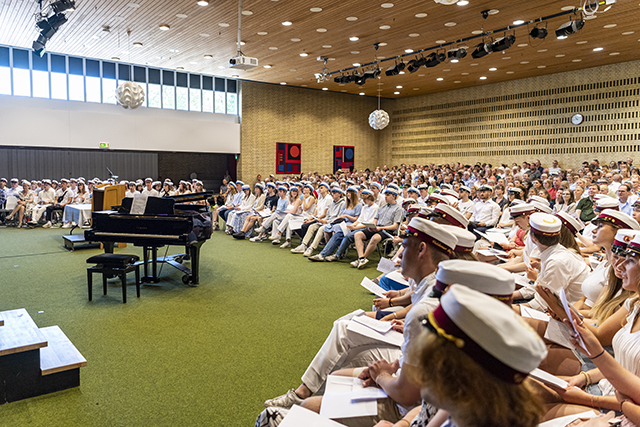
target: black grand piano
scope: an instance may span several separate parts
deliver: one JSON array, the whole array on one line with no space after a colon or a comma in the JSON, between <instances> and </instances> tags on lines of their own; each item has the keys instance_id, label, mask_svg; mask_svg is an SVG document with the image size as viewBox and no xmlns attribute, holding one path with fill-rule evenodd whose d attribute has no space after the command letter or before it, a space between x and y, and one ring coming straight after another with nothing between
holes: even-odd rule
<instances>
[{"instance_id":1,"label":"black grand piano","mask_svg":"<svg viewBox=\"0 0 640 427\"><path fill-rule=\"evenodd\" d=\"M92 228L85 230L85 240L104 243L105 253L112 253L116 242L130 243L143 247L143 259L144 273L143 282L158 282L157 263L166 263L185 273L181 280L188 285L197 285L199 281L199 260L200 248L211 235L211 215L207 206L188 203L208 199L214 193L210 191L169 197L148 197L143 207L144 213L131 214L141 209L134 204L134 198L123 198L121 206L114 206L109 211L96 211L92 213ZM185 246L185 253L163 257L157 257L158 248L167 245ZM190 260L190 269L181 263L186 260ZM148 275L151 263L152 275Z\"/></svg>"}]
</instances>

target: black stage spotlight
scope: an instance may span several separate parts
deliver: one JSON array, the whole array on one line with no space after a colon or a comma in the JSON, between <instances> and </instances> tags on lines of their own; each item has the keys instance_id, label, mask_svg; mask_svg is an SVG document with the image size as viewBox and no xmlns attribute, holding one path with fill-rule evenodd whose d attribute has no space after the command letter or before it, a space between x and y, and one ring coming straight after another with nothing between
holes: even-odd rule
<instances>
[{"instance_id":1,"label":"black stage spotlight","mask_svg":"<svg viewBox=\"0 0 640 427\"><path fill-rule=\"evenodd\" d=\"M508 35L506 36L501 38L497 40L491 44L491 50L494 52L498 52L503 51L509 48L515 43L516 39L515 35Z\"/></svg>"},{"instance_id":2,"label":"black stage spotlight","mask_svg":"<svg viewBox=\"0 0 640 427\"><path fill-rule=\"evenodd\" d=\"M446 60L446 56L445 53L441 52L433 52L427 57L424 65L427 68L435 67Z\"/></svg>"},{"instance_id":3,"label":"black stage spotlight","mask_svg":"<svg viewBox=\"0 0 640 427\"><path fill-rule=\"evenodd\" d=\"M413 60L409 61L409 63L407 67L407 69L410 73L414 73L415 72L422 66L426 63L426 59L423 57L419 57L421 58L416 58Z\"/></svg>"},{"instance_id":4,"label":"black stage spotlight","mask_svg":"<svg viewBox=\"0 0 640 427\"><path fill-rule=\"evenodd\" d=\"M75 0L57 0L51 4L51 8L53 9L56 14L62 12L69 10L73 11L74 9L75 11Z\"/></svg>"},{"instance_id":5,"label":"black stage spotlight","mask_svg":"<svg viewBox=\"0 0 640 427\"><path fill-rule=\"evenodd\" d=\"M334 82L337 83L343 83L343 81L342 81L344 77L343 75L339 76L338 76L334 78Z\"/></svg>"},{"instance_id":6,"label":"black stage spotlight","mask_svg":"<svg viewBox=\"0 0 640 427\"><path fill-rule=\"evenodd\" d=\"M486 43L482 42L476 46L476 49L472 52L472 56L474 59L478 59L483 57L491 53L492 51L491 47L491 43Z\"/></svg>"},{"instance_id":7,"label":"black stage spotlight","mask_svg":"<svg viewBox=\"0 0 640 427\"><path fill-rule=\"evenodd\" d=\"M50 26L56 30L59 29L62 25L68 21L68 19L65 14L61 13L58 13L48 18L48 22Z\"/></svg>"},{"instance_id":8,"label":"black stage spotlight","mask_svg":"<svg viewBox=\"0 0 640 427\"><path fill-rule=\"evenodd\" d=\"M386 76L393 76L397 75L402 71L403 71L406 65L404 62L400 62L395 64L389 68L385 71Z\"/></svg>"},{"instance_id":9,"label":"black stage spotlight","mask_svg":"<svg viewBox=\"0 0 640 427\"><path fill-rule=\"evenodd\" d=\"M461 48L452 49L447 52L447 56L450 60L454 61L452 60L458 61L456 60L463 59L467 54L467 50L463 47L459 47Z\"/></svg>"},{"instance_id":10,"label":"black stage spotlight","mask_svg":"<svg viewBox=\"0 0 640 427\"><path fill-rule=\"evenodd\" d=\"M530 36L535 39L545 39L548 34L547 28L535 27L530 31Z\"/></svg>"},{"instance_id":11,"label":"black stage spotlight","mask_svg":"<svg viewBox=\"0 0 640 427\"><path fill-rule=\"evenodd\" d=\"M585 22L583 19L577 19L574 21L570 21L566 23L561 25L556 31L556 37L559 39L564 39L571 35L576 33L581 30L584 26Z\"/></svg>"},{"instance_id":12,"label":"black stage spotlight","mask_svg":"<svg viewBox=\"0 0 640 427\"><path fill-rule=\"evenodd\" d=\"M48 20L44 19L35 24L42 30L40 32L41 36L48 40L49 39L57 32L57 28L53 28L49 22Z\"/></svg>"},{"instance_id":13,"label":"black stage spotlight","mask_svg":"<svg viewBox=\"0 0 640 427\"><path fill-rule=\"evenodd\" d=\"M34 53L41 57L43 56L46 51L45 47L48 40L47 38L46 38L42 35L40 35L37 40L33 42L32 47L34 51Z\"/></svg>"}]
</instances>

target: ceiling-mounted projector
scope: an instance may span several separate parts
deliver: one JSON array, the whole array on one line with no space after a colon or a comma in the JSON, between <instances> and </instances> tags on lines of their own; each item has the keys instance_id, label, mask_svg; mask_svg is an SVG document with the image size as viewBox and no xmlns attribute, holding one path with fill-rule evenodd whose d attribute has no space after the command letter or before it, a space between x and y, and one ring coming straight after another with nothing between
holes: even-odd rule
<instances>
[{"instance_id":1,"label":"ceiling-mounted projector","mask_svg":"<svg viewBox=\"0 0 640 427\"><path fill-rule=\"evenodd\" d=\"M233 68L237 69L246 70L254 68L258 66L258 59L245 56L237 56L229 60L229 68Z\"/></svg>"}]
</instances>

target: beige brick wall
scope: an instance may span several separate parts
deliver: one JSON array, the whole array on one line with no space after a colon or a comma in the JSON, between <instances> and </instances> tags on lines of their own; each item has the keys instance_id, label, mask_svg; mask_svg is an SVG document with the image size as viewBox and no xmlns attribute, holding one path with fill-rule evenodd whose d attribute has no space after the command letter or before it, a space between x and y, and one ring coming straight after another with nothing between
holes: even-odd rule
<instances>
[{"instance_id":1,"label":"beige brick wall","mask_svg":"<svg viewBox=\"0 0 640 427\"><path fill-rule=\"evenodd\" d=\"M379 134L368 125L368 115L377 108L377 102L375 98L253 82L242 82L242 115L241 154L239 158L238 172L241 179L252 182L258 172L264 177L276 172L276 142L301 143L302 159L302 172L332 173L333 169L333 145L348 145L355 146L355 168L360 169L376 166L380 163L378 149Z\"/></svg>"},{"instance_id":2,"label":"beige brick wall","mask_svg":"<svg viewBox=\"0 0 640 427\"><path fill-rule=\"evenodd\" d=\"M637 147L640 140L640 61L635 61L573 72L563 73L396 100L389 111L391 118L390 131L381 134L381 160L394 164L407 163L444 163L458 161L465 163L486 162L495 164L540 159L544 165L557 158L563 167L577 167L582 161L596 158L602 162L632 157L637 163L640 158ZM571 124L570 119L574 113L582 113L585 117L584 123L578 126Z\"/></svg>"}]
</instances>

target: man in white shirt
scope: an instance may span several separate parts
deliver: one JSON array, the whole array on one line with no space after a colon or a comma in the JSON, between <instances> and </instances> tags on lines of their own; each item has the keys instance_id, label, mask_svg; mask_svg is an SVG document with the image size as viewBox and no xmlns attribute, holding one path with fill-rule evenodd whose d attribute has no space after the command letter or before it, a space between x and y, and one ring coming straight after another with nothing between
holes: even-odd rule
<instances>
[{"instance_id":1,"label":"man in white shirt","mask_svg":"<svg viewBox=\"0 0 640 427\"><path fill-rule=\"evenodd\" d=\"M153 187L153 180L150 178L146 178L145 181L145 187L142 191L142 194L145 195L153 197L159 197L159 193Z\"/></svg>"},{"instance_id":2,"label":"man in white shirt","mask_svg":"<svg viewBox=\"0 0 640 427\"><path fill-rule=\"evenodd\" d=\"M43 226L44 228L48 228L52 226L52 215L55 210L63 210L66 205L71 203L73 199L73 193L68 186L70 181L65 178L60 180L60 188L56 191L55 195L55 199L53 203L47 206L45 210L45 215L47 222Z\"/></svg>"},{"instance_id":3,"label":"man in white shirt","mask_svg":"<svg viewBox=\"0 0 640 427\"><path fill-rule=\"evenodd\" d=\"M374 197L376 198L376 202L375 202L379 207L385 204L385 199L383 194L381 193L382 187L380 183L373 181L370 185L370 190L374 192Z\"/></svg>"},{"instance_id":4,"label":"man in white shirt","mask_svg":"<svg viewBox=\"0 0 640 427\"><path fill-rule=\"evenodd\" d=\"M19 198L21 189L21 187L19 187L19 180L16 178L12 178L11 181L11 187L5 190L5 193L7 197L11 197L12 196L18 198Z\"/></svg>"},{"instance_id":5,"label":"man in white shirt","mask_svg":"<svg viewBox=\"0 0 640 427\"><path fill-rule=\"evenodd\" d=\"M549 174L555 174L559 175L561 172L561 167L560 169L558 160L553 160L552 165L553 166L549 168Z\"/></svg>"},{"instance_id":6,"label":"man in white shirt","mask_svg":"<svg viewBox=\"0 0 640 427\"><path fill-rule=\"evenodd\" d=\"M620 184L617 191L619 206L619 210L627 215L631 216L633 212L633 205L638 198L631 192L631 188L629 184Z\"/></svg>"},{"instance_id":7,"label":"man in white shirt","mask_svg":"<svg viewBox=\"0 0 640 427\"><path fill-rule=\"evenodd\" d=\"M70 178L69 183L70 181L70 186L69 188L73 195L71 196L74 197L77 195L78 190L77 185L78 187L78 183L76 179L74 178Z\"/></svg>"},{"instance_id":8,"label":"man in white shirt","mask_svg":"<svg viewBox=\"0 0 640 427\"><path fill-rule=\"evenodd\" d=\"M43 180L44 188L39 194L38 199L38 204L33 208L32 213L31 223L36 225L46 210L47 207L51 205L55 202L55 193L51 186L51 181L47 179Z\"/></svg>"},{"instance_id":9,"label":"man in white shirt","mask_svg":"<svg viewBox=\"0 0 640 427\"><path fill-rule=\"evenodd\" d=\"M483 232L497 224L500 217L500 206L491 199L491 195L494 189L487 185L482 185L478 190L479 200L475 203L473 213L470 219L469 230L475 233L478 240L482 237L474 231L479 231Z\"/></svg>"},{"instance_id":10,"label":"man in white shirt","mask_svg":"<svg viewBox=\"0 0 640 427\"><path fill-rule=\"evenodd\" d=\"M555 216L543 213L535 213L530 216L531 239L541 252L539 274L534 267L527 267L527 277L542 286L548 288L556 294L563 288L569 303L576 303L582 296L582 284L588 275L590 271L581 256L559 244L562 222ZM533 297L526 305L539 311L546 311L547 305L541 296L530 288L523 288L514 293L514 300Z\"/></svg>"},{"instance_id":11,"label":"man in white shirt","mask_svg":"<svg viewBox=\"0 0 640 427\"><path fill-rule=\"evenodd\" d=\"M471 191L469 187L465 186L460 186L459 191L460 199L458 203L458 209L464 216L468 220L470 219L473 213L475 203L471 200L469 198Z\"/></svg>"}]
</instances>

